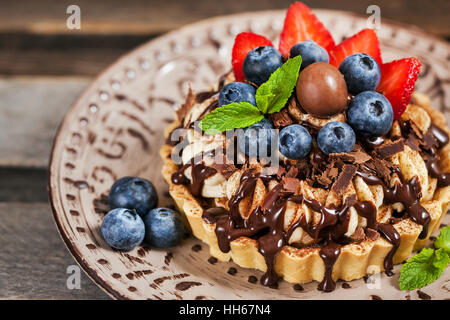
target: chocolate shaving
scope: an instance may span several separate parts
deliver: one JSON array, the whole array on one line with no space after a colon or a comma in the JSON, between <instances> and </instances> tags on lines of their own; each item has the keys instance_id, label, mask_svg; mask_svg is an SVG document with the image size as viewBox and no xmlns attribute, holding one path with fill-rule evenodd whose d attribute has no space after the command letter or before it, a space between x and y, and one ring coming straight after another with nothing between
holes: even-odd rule
<instances>
[{"instance_id":1,"label":"chocolate shaving","mask_svg":"<svg viewBox=\"0 0 450 320\"><path fill-rule=\"evenodd\" d=\"M285 168L284 168L281 166L267 166L262 169L261 174L265 176L271 176L276 175L279 177L281 177L285 172Z\"/></svg>"},{"instance_id":2,"label":"chocolate shaving","mask_svg":"<svg viewBox=\"0 0 450 320\"><path fill-rule=\"evenodd\" d=\"M288 171L285 176L288 178L293 178L297 177L299 171L298 167L292 166Z\"/></svg>"},{"instance_id":3,"label":"chocolate shaving","mask_svg":"<svg viewBox=\"0 0 450 320\"><path fill-rule=\"evenodd\" d=\"M277 178L280 179L285 175L286 171L286 169L284 167L280 166L279 165L278 170L276 173Z\"/></svg>"},{"instance_id":4,"label":"chocolate shaving","mask_svg":"<svg viewBox=\"0 0 450 320\"><path fill-rule=\"evenodd\" d=\"M196 102L196 96L193 91L191 87L189 87L189 89L187 97L185 103L182 104L176 111L177 116L179 121L183 124L186 116L195 104Z\"/></svg>"},{"instance_id":5,"label":"chocolate shaving","mask_svg":"<svg viewBox=\"0 0 450 320\"><path fill-rule=\"evenodd\" d=\"M365 232L366 234L367 239L374 241L378 239L380 235L379 234L377 231L370 228L366 228Z\"/></svg>"},{"instance_id":6,"label":"chocolate shaving","mask_svg":"<svg viewBox=\"0 0 450 320\"><path fill-rule=\"evenodd\" d=\"M285 127L292 124L293 122L292 118L290 117L286 108L285 108L278 112L274 113L269 115L270 120L274 123L273 124L276 128Z\"/></svg>"},{"instance_id":7,"label":"chocolate shaving","mask_svg":"<svg viewBox=\"0 0 450 320\"><path fill-rule=\"evenodd\" d=\"M345 198L344 204L349 207L351 207L356 203L357 199L356 194L351 194L351 195Z\"/></svg>"},{"instance_id":8,"label":"chocolate shaving","mask_svg":"<svg viewBox=\"0 0 450 320\"><path fill-rule=\"evenodd\" d=\"M381 145L375 148L376 153L383 159L390 157L398 153L403 151L404 149L405 142L403 138L402 138L395 141L387 141Z\"/></svg>"},{"instance_id":9,"label":"chocolate shaving","mask_svg":"<svg viewBox=\"0 0 450 320\"><path fill-rule=\"evenodd\" d=\"M215 169L224 176L225 179L227 179L238 169L232 164L218 164L214 163L209 166Z\"/></svg>"},{"instance_id":10,"label":"chocolate shaving","mask_svg":"<svg viewBox=\"0 0 450 320\"><path fill-rule=\"evenodd\" d=\"M328 171L330 170L325 170L327 171L323 171L321 175L315 176L315 180L322 185L326 187L327 187L332 184L332 180L329 176Z\"/></svg>"},{"instance_id":11,"label":"chocolate shaving","mask_svg":"<svg viewBox=\"0 0 450 320\"><path fill-rule=\"evenodd\" d=\"M212 152L210 152L210 154L214 159L213 163L209 165L210 167L215 169L219 172L227 179L234 173L237 169L233 163L227 159L227 156L225 152L226 151L221 148L217 148ZM203 152L202 157L204 154Z\"/></svg>"},{"instance_id":12,"label":"chocolate shaving","mask_svg":"<svg viewBox=\"0 0 450 320\"><path fill-rule=\"evenodd\" d=\"M414 122L410 121L408 121L410 127L415 134L419 139L422 139L423 138L423 134L421 130L419 128Z\"/></svg>"},{"instance_id":13,"label":"chocolate shaving","mask_svg":"<svg viewBox=\"0 0 450 320\"><path fill-rule=\"evenodd\" d=\"M302 180L306 179L306 178L311 176L311 167L308 161L309 160L305 158L295 163L295 167L297 170L297 177Z\"/></svg>"},{"instance_id":14,"label":"chocolate shaving","mask_svg":"<svg viewBox=\"0 0 450 320\"><path fill-rule=\"evenodd\" d=\"M357 169L355 165L348 164L344 164L344 165L341 172L332 187L332 191L339 195L343 193L347 188L349 185L355 174Z\"/></svg>"},{"instance_id":15,"label":"chocolate shaving","mask_svg":"<svg viewBox=\"0 0 450 320\"><path fill-rule=\"evenodd\" d=\"M332 167L328 170L328 174L331 179L333 179L337 177L339 173L339 172L338 168L334 167Z\"/></svg>"},{"instance_id":16,"label":"chocolate shaving","mask_svg":"<svg viewBox=\"0 0 450 320\"><path fill-rule=\"evenodd\" d=\"M362 227L358 226L355 231L353 235L351 237L355 242L359 242L364 240L365 239L365 235L364 230Z\"/></svg>"},{"instance_id":17,"label":"chocolate shaving","mask_svg":"<svg viewBox=\"0 0 450 320\"><path fill-rule=\"evenodd\" d=\"M406 138L405 143L405 145L409 146L412 150L419 152L420 152L420 142L417 138L417 137L411 134Z\"/></svg>"},{"instance_id":18,"label":"chocolate shaving","mask_svg":"<svg viewBox=\"0 0 450 320\"><path fill-rule=\"evenodd\" d=\"M383 159L375 158L373 158L365 164L366 166L376 172L378 177L382 179L388 186L390 178L392 170L392 164L389 162Z\"/></svg>"},{"instance_id":19,"label":"chocolate shaving","mask_svg":"<svg viewBox=\"0 0 450 320\"><path fill-rule=\"evenodd\" d=\"M349 162L355 164L362 164L368 161L372 158L370 155L365 152L359 147L358 149L349 153L344 153L330 154L330 157L334 157L334 158L343 160L345 162Z\"/></svg>"},{"instance_id":20,"label":"chocolate shaving","mask_svg":"<svg viewBox=\"0 0 450 320\"><path fill-rule=\"evenodd\" d=\"M298 179L294 178L284 178L282 182L283 184L283 188L288 192L292 193L296 193L298 189L300 183Z\"/></svg>"}]
</instances>

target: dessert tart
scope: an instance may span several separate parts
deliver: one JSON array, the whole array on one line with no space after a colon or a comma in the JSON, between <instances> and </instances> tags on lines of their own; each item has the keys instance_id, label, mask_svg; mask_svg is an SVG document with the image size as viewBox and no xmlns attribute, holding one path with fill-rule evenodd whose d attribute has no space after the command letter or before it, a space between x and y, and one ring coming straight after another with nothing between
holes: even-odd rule
<instances>
[{"instance_id":1,"label":"dessert tart","mask_svg":"<svg viewBox=\"0 0 450 320\"><path fill-rule=\"evenodd\" d=\"M233 50L233 70L222 76L210 91L195 93L190 88L186 101L176 111L176 120L165 130L166 142L159 152L164 162L162 173L170 187L169 192L179 210L185 215L194 235L209 245L211 255L223 261L232 260L242 267L259 269L265 272L261 279L263 285L275 287L279 278L294 283L320 282L318 290L334 291L336 279L353 280L381 271L392 276L393 265L406 260L413 251L423 247L431 234L438 228L450 204L450 147L445 117L431 106L427 96L413 91L421 63L415 58L397 60L389 63L382 63L376 32L366 29L336 45L329 33L309 9L301 3L295 3L288 9L278 51L265 37L249 33L238 34ZM296 50L301 52L303 63L295 72L295 88L290 88L280 108L273 112L262 113L251 123L233 128L256 128L257 135L244 136L241 149L236 135L229 136L224 127L211 134L203 121L217 115L235 102L243 106L259 104L254 98L264 86L282 73L295 63ZM257 131L267 125L277 131L277 166L267 163L260 155L262 131ZM260 59L269 59L273 70L258 70ZM358 62L368 65L370 70L360 78ZM247 113L235 112L243 123ZM245 148L256 143L255 154ZM279 81L281 86L290 81ZM327 59L320 58L324 51Z\"/></svg>"}]
</instances>

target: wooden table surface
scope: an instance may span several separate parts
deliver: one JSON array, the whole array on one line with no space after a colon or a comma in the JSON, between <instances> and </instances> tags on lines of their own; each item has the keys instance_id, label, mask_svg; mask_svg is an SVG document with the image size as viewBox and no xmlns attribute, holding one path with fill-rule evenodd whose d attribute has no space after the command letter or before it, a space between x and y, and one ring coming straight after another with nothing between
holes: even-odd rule
<instances>
[{"instance_id":1,"label":"wooden table surface","mask_svg":"<svg viewBox=\"0 0 450 320\"><path fill-rule=\"evenodd\" d=\"M108 299L107 295L100 289L82 272L80 289L68 289L66 282L69 276L67 268L76 264L60 239L52 218L47 196L47 168L52 142L58 126L66 111L98 73L127 51L148 40L188 23L213 16L239 12L287 8L292 0L206 1L161 0L95 1L80 0L76 2L81 8L81 30L67 30L66 25L66 9L73 1L30 0L16 1L1 0L0 5L0 127L2 131L0 138L0 247L0 299ZM317 0L305 2L312 7L346 10L365 15L367 5L376 4L380 6L382 19L387 18L420 27L437 36L450 40L450 2L446 0L428 1L406 0L377 1Z\"/></svg>"}]
</instances>

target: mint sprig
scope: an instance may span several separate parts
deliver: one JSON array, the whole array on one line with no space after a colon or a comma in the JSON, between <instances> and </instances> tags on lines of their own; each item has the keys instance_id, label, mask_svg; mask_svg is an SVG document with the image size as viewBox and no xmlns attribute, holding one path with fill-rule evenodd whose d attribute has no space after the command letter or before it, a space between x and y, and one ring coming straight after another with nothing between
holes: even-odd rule
<instances>
[{"instance_id":1,"label":"mint sprig","mask_svg":"<svg viewBox=\"0 0 450 320\"><path fill-rule=\"evenodd\" d=\"M268 113L270 114L278 112L285 106L292 93L297 81L302 60L301 56L297 56L285 62L281 68L277 69L270 77L268 81L262 84L258 89L255 97L258 108L265 114Z\"/></svg>"},{"instance_id":2,"label":"mint sprig","mask_svg":"<svg viewBox=\"0 0 450 320\"><path fill-rule=\"evenodd\" d=\"M439 235L436 239L434 243L434 247L439 249L440 248L444 249L447 253L448 254L450 255L450 228L449 226L445 226L447 227L442 228Z\"/></svg>"},{"instance_id":3,"label":"mint sprig","mask_svg":"<svg viewBox=\"0 0 450 320\"><path fill-rule=\"evenodd\" d=\"M218 108L206 115L201 121L199 125L202 130L207 134L216 134L228 130L246 127L258 122L263 119L265 114L271 114L280 111L286 104L292 93L297 81L302 61L301 55L288 60L269 77L268 81L264 83L257 89L255 97L256 102L256 106L246 102L232 103Z\"/></svg>"},{"instance_id":4,"label":"mint sprig","mask_svg":"<svg viewBox=\"0 0 450 320\"><path fill-rule=\"evenodd\" d=\"M234 103L222 106L205 115L203 119L200 123L200 127L207 135L213 135L230 129L247 127L263 119L264 117L256 106L246 102L242 102L240 103Z\"/></svg>"},{"instance_id":5,"label":"mint sprig","mask_svg":"<svg viewBox=\"0 0 450 320\"><path fill-rule=\"evenodd\" d=\"M411 290L424 287L439 278L447 266L450 261L449 251L448 250L450 246L450 227L446 225L441 231L434 244L435 249L429 248L422 249L421 252L410 258L401 268L399 280L399 288L402 290Z\"/></svg>"}]
</instances>

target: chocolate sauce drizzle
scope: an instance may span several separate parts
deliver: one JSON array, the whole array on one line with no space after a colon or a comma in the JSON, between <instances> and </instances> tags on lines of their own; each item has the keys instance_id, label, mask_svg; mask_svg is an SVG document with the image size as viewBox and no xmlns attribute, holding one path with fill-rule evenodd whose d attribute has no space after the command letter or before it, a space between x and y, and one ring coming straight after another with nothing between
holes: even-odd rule
<instances>
[{"instance_id":1,"label":"chocolate sauce drizzle","mask_svg":"<svg viewBox=\"0 0 450 320\"><path fill-rule=\"evenodd\" d=\"M393 257L398 248L400 241L400 235L392 225L384 223L378 223L376 220L377 210L373 203L368 201L364 201L360 202L357 202L354 207L359 215L367 219L367 227L377 231L393 246L392 248L384 260L384 266L385 272L388 276L392 276L393 264Z\"/></svg>"},{"instance_id":2,"label":"chocolate sauce drizzle","mask_svg":"<svg viewBox=\"0 0 450 320\"><path fill-rule=\"evenodd\" d=\"M172 174L171 180L174 184L181 185L187 185L191 184L191 191L192 195L196 197L200 197L204 185L204 181L208 178L217 173L217 170L211 167L205 166L202 161L202 158L206 156L214 156L216 150L212 150L207 152L203 152L193 158L186 164ZM192 167L191 174L192 178L192 182L186 178L185 171L190 167Z\"/></svg>"},{"instance_id":3,"label":"chocolate sauce drizzle","mask_svg":"<svg viewBox=\"0 0 450 320\"><path fill-rule=\"evenodd\" d=\"M430 215L420 203L421 193L419 179L415 176L407 182L404 177L397 167L395 170L401 182L396 184L390 188L379 178L364 172L358 171L355 174L359 176L369 185L380 185L383 187L384 197L384 203L389 204L399 203L403 204L405 213L411 218L411 220L423 226L423 230L419 236L420 240L426 238L428 225L430 220Z\"/></svg>"},{"instance_id":4,"label":"chocolate sauce drizzle","mask_svg":"<svg viewBox=\"0 0 450 320\"><path fill-rule=\"evenodd\" d=\"M338 258L340 254L340 245L332 241L330 241L326 246L322 248L319 252L320 257L323 259L325 266L325 270L324 277L322 281L318 286L318 290L326 292L330 292L334 291L336 287L336 283L332 280L332 273L333 267Z\"/></svg>"},{"instance_id":5,"label":"chocolate sauce drizzle","mask_svg":"<svg viewBox=\"0 0 450 320\"><path fill-rule=\"evenodd\" d=\"M224 252L230 252L230 242L240 237L257 238L258 249L264 258L267 266L267 270L260 280L264 286L273 286L279 280L274 269L275 258L290 237L297 226L301 226L317 239L322 230L328 229L333 238L340 239L346 231L349 223L349 210L351 202L347 202L341 209L327 208L315 200L311 200L299 195L294 196L283 189L283 185L279 183L267 193L261 206L259 206L249 215L248 219L243 219L240 214L239 205L242 200L254 192L259 174L251 169L244 172L241 178L241 183L236 193L229 201L229 215L222 210L214 212L206 210L202 218L209 222L216 222L216 232L219 248ZM284 229L284 214L286 209L287 201L306 204L314 210L322 213L322 218L318 225L313 228L309 227L304 218L299 220L286 231ZM326 271L324 279L320 287L327 292L334 290L334 282L331 278L333 259L326 249L322 254L328 257L324 261L326 265Z\"/></svg>"},{"instance_id":6,"label":"chocolate sauce drizzle","mask_svg":"<svg viewBox=\"0 0 450 320\"><path fill-rule=\"evenodd\" d=\"M378 223L376 219L377 209L370 201L356 201L356 196L348 197L341 208L326 207L314 199L308 199L302 195L294 195L283 188L283 184L279 183L266 194L262 204L254 209L246 219L241 216L239 207L243 199L254 193L258 179L267 179L253 169L248 169L242 175L238 189L228 203L229 211L223 208L209 208L204 210L202 218L209 224L216 223L215 231L218 241L218 246L222 252L230 252L230 242L241 237L246 237L257 240L258 250L264 258L268 269L259 281L266 286L276 286L278 277L274 269L275 259L277 255L286 244L296 228L301 227L317 242L321 239L322 245L318 255L324 260L325 270L323 281L318 285L318 289L327 292L333 291L336 285L332 278L333 267L339 257L341 245L347 241L345 234L348 228L350 216L349 209L353 206L359 215L367 219L367 228L375 230L393 246L384 261L384 268L387 275L391 276L393 268L393 258L400 244L400 236L392 224L386 223ZM393 171L401 181L390 187L378 176L376 171L362 165L361 170L357 170L356 175L360 177L369 185L381 185L384 193L384 202L388 204L401 203L404 207L403 214L408 216L413 221L424 227L418 238L426 238L430 215L420 203L421 191L419 181L416 176L407 181L398 168L394 167ZM447 133L432 124L428 134L436 141L421 149L431 176L438 179L439 186L449 186L450 174L441 172L438 166L437 149L448 143L449 139ZM216 173L215 169L206 166L202 163L192 162L183 166L172 175L172 183L177 184L187 184L191 182L183 175L186 169L192 165L192 179L191 190L194 197L199 197L205 179ZM321 218L318 224L314 226L308 224L304 215L287 230L284 230L284 217L287 201L292 201L298 204L305 204L314 211L321 213ZM373 149L382 144L386 138L380 138L364 141L363 145L368 149Z\"/></svg>"},{"instance_id":7,"label":"chocolate sauce drizzle","mask_svg":"<svg viewBox=\"0 0 450 320\"><path fill-rule=\"evenodd\" d=\"M204 182L206 179L217 173L216 169L206 166L201 163L192 165L190 164L182 166L181 168L172 174L171 179L174 184L181 185L187 185L191 183L191 192L193 196L197 197L201 197L201 192L203 188ZM192 172L191 170L192 179L192 183L187 179L185 175L185 171L188 167L192 166Z\"/></svg>"},{"instance_id":8,"label":"chocolate sauce drizzle","mask_svg":"<svg viewBox=\"0 0 450 320\"><path fill-rule=\"evenodd\" d=\"M425 155L426 163L427 168L429 173L432 178L436 178L438 181L438 187L445 187L450 185L450 173L446 173L442 172L438 165L438 161L439 159L436 148L441 148L449 142L449 138L446 132L438 127L436 125L432 124L429 129L432 136L436 141L436 146L432 146L428 151L428 154Z\"/></svg>"},{"instance_id":9,"label":"chocolate sauce drizzle","mask_svg":"<svg viewBox=\"0 0 450 320\"><path fill-rule=\"evenodd\" d=\"M400 244L400 239L401 241L400 235L394 227L390 224L383 223L379 223L377 229L377 230L393 247L385 258L384 263L384 267L386 275L391 276L393 275L393 257L398 248Z\"/></svg>"}]
</instances>

